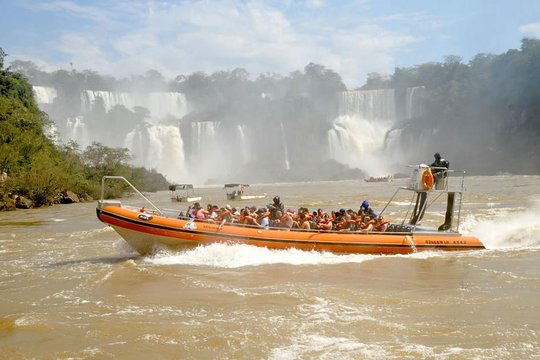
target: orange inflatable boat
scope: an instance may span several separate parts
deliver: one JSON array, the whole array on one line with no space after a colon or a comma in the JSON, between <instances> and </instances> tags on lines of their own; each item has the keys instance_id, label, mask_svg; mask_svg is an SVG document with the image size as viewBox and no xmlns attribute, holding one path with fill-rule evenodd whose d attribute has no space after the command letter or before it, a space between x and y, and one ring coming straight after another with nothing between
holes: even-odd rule
<instances>
[{"instance_id":1,"label":"orange inflatable boat","mask_svg":"<svg viewBox=\"0 0 540 360\"><path fill-rule=\"evenodd\" d=\"M431 175L429 167L421 165L414 167L409 186L399 188L392 198L401 190L409 191L414 195L411 204L411 211L406 222L391 224L385 232L327 231L272 228L263 228L226 222L222 227L215 223L185 218L180 218L156 207L123 177L111 176L104 177L102 181L102 195L106 179L120 179L125 181L152 206L152 210L125 206L119 201L101 199L96 210L98 219L109 225L132 247L141 254L150 254L158 245L173 248L190 247L215 243L245 244L276 249L294 248L304 250L326 251L336 253L381 254L407 254L422 251L438 251L480 250L485 248L481 241L475 237L462 235L458 230L463 181L459 190L449 190L446 183L439 189L433 189L433 181L426 183L425 177ZM446 209L444 223L435 228L422 227L420 223L429 206L428 198L433 195L446 198ZM456 194L459 200L456 208Z\"/></svg>"}]
</instances>

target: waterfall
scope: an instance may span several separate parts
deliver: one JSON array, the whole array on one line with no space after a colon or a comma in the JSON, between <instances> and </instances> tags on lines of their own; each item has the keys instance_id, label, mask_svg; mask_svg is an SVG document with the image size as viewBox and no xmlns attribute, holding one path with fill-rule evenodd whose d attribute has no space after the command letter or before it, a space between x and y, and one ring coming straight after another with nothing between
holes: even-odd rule
<instances>
[{"instance_id":1,"label":"waterfall","mask_svg":"<svg viewBox=\"0 0 540 360\"><path fill-rule=\"evenodd\" d=\"M154 125L148 124L145 126L136 128L126 136L123 146L129 149L133 157L133 164L137 166L141 166L149 169L153 169L165 175L168 180L174 182L185 182L189 178L189 174L186 170L182 138L178 127L170 125Z\"/></svg>"},{"instance_id":2,"label":"waterfall","mask_svg":"<svg viewBox=\"0 0 540 360\"><path fill-rule=\"evenodd\" d=\"M334 120L333 128L328 133L328 137L330 157L341 163L348 165L352 167L360 168L371 174L380 175L384 175L387 170L383 162L378 162L376 153L382 149L384 145L385 134L390 129L391 123L386 122L382 123L369 121L357 115L352 116L346 115L342 115Z\"/></svg>"},{"instance_id":3,"label":"waterfall","mask_svg":"<svg viewBox=\"0 0 540 360\"><path fill-rule=\"evenodd\" d=\"M284 151L284 162L285 168L286 170L290 170L290 166L289 155L288 151L287 140L285 134L283 122L281 122L280 125L280 129L281 133L282 143Z\"/></svg>"},{"instance_id":4,"label":"waterfall","mask_svg":"<svg viewBox=\"0 0 540 360\"><path fill-rule=\"evenodd\" d=\"M219 149L218 138L216 134L216 130L218 126L218 123L209 121L205 121L201 122L195 122L191 123L192 128L191 151L191 160L195 162L203 162L208 155Z\"/></svg>"},{"instance_id":5,"label":"waterfall","mask_svg":"<svg viewBox=\"0 0 540 360\"><path fill-rule=\"evenodd\" d=\"M187 104L185 95L181 93L165 92L156 92L144 94L138 93L113 92L105 91L98 91L86 90L81 95L82 108L86 112L90 112L93 108L97 99L101 98L106 111L110 111L115 105L121 105L131 110L136 106L144 107L150 111L151 119L162 119L168 116L173 116L177 118L181 118L187 114Z\"/></svg>"},{"instance_id":6,"label":"waterfall","mask_svg":"<svg viewBox=\"0 0 540 360\"><path fill-rule=\"evenodd\" d=\"M239 145L242 156L242 163L244 164L248 163L252 160L251 149L251 145L246 134L246 125L237 124L236 127L237 134L239 142Z\"/></svg>"},{"instance_id":7,"label":"waterfall","mask_svg":"<svg viewBox=\"0 0 540 360\"><path fill-rule=\"evenodd\" d=\"M47 138L48 138L55 144L59 146L61 145L61 139L59 136L58 128L54 122L50 122L46 124L45 123L43 131Z\"/></svg>"},{"instance_id":8,"label":"waterfall","mask_svg":"<svg viewBox=\"0 0 540 360\"><path fill-rule=\"evenodd\" d=\"M83 116L75 116L77 117L68 118L66 121L64 139L71 140L77 142L80 146L83 149L90 145L91 141Z\"/></svg>"},{"instance_id":9,"label":"waterfall","mask_svg":"<svg viewBox=\"0 0 540 360\"><path fill-rule=\"evenodd\" d=\"M40 104L52 104L54 100L57 96L57 92L56 89L50 87L38 86L33 86L33 92L37 103Z\"/></svg>"},{"instance_id":10,"label":"waterfall","mask_svg":"<svg viewBox=\"0 0 540 360\"><path fill-rule=\"evenodd\" d=\"M405 109L406 115L406 119L410 119L416 117L422 116L423 110L422 97L424 96L425 86L418 86L416 87L410 87L406 89Z\"/></svg>"},{"instance_id":11,"label":"waterfall","mask_svg":"<svg viewBox=\"0 0 540 360\"><path fill-rule=\"evenodd\" d=\"M99 98L101 98L106 111L110 111L115 105L121 105L131 110L136 104L134 97L127 93L118 92L86 90L81 93L81 97L82 107L84 112L88 112L92 111L96 101Z\"/></svg>"},{"instance_id":12,"label":"waterfall","mask_svg":"<svg viewBox=\"0 0 540 360\"><path fill-rule=\"evenodd\" d=\"M219 122L209 121L191 122L190 154L188 164L191 175L198 181L203 182L214 177L218 174L222 174L224 170L228 170L230 165L237 161L237 155L235 142L223 133L223 125Z\"/></svg>"},{"instance_id":13,"label":"waterfall","mask_svg":"<svg viewBox=\"0 0 540 360\"><path fill-rule=\"evenodd\" d=\"M341 92L339 95L339 111L340 115L353 115L357 114L366 119L371 120L393 120L396 118L395 109L394 89L380 89L378 90L362 90Z\"/></svg>"},{"instance_id":14,"label":"waterfall","mask_svg":"<svg viewBox=\"0 0 540 360\"><path fill-rule=\"evenodd\" d=\"M421 117L424 112L424 101L426 90L425 86L418 86L406 88L404 100L404 119L413 119ZM404 135L408 132L404 132L402 128L396 128L386 134L385 145L385 149L387 153L397 156L403 156L403 152L409 150L412 145L409 138Z\"/></svg>"},{"instance_id":15,"label":"waterfall","mask_svg":"<svg viewBox=\"0 0 540 360\"><path fill-rule=\"evenodd\" d=\"M349 91L340 93L339 100L339 109L340 115L334 121L332 127L328 133L329 158L352 167L359 168L372 175L383 175L387 173L388 168L384 160L381 160L379 152L384 148L384 142L387 131L391 129L392 125L396 118L394 94L394 89L381 89L383 90Z\"/></svg>"},{"instance_id":16,"label":"waterfall","mask_svg":"<svg viewBox=\"0 0 540 360\"><path fill-rule=\"evenodd\" d=\"M185 166L184 149L179 127L161 123L168 116L172 116L178 119L182 118L187 112L187 104L184 94L170 92L134 93L86 90L81 93L81 106L85 114L93 110L97 100L100 98L106 111L110 111L114 106L121 105L130 110L137 106L146 108L150 113L144 127L133 130L123 139L118 139L117 143L110 145L116 147L127 146L133 157L134 165L156 170L166 176L168 180L185 182L187 174ZM101 128L97 134L90 134L93 139L100 139L107 128Z\"/></svg>"},{"instance_id":17,"label":"waterfall","mask_svg":"<svg viewBox=\"0 0 540 360\"><path fill-rule=\"evenodd\" d=\"M165 175L169 181L186 181L187 174L185 164L183 143L179 127L171 125L170 117L180 119L186 115L188 110L185 94L172 92L135 93L89 90L82 91L79 97L81 102L79 111L75 110L75 115L66 117L64 110L56 107L54 100L58 95L54 88L39 86L34 86L33 90L37 101L42 110L49 112L56 125L61 139L54 139L58 142L76 141L81 149L85 149L93 141L98 141L112 147L128 147L133 157L133 165L153 168ZM103 105L105 112L110 112L116 105L121 105L130 110L137 106L144 107L149 111L149 115L144 126L139 126L133 130L134 124L130 123L128 119L110 118L104 113L94 112L97 101ZM113 122L107 124L108 119Z\"/></svg>"}]
</instances>

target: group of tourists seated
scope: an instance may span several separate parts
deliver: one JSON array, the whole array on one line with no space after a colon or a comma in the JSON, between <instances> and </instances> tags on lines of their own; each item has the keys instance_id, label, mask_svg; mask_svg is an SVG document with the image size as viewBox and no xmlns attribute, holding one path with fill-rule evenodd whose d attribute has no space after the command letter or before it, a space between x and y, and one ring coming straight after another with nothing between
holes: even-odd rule
<instances>
[{"instance_id":1,"label":"group of tourists seated","mask_svg":"<svg viewBox=\"0 0 540 360\"><path fill-rule=\"evenodd\" d=\"M218 223L220 228L226 223L247 225L264 228L270 227L283 229L352 232L370 232L374 231L383 232L388 229L389 221L374 212L366 199L357 211L350 209L344 209L328 212L321 209L311 212L308 208L302 207L296 211L285 209L278 196L275 196L272 204L258 209L254 206L247 206L240 209L227 205L221 208L216 205L208 204L205 210L198 202L188 208L186 216L193 219Z\"/></svg>"}]
</instances>

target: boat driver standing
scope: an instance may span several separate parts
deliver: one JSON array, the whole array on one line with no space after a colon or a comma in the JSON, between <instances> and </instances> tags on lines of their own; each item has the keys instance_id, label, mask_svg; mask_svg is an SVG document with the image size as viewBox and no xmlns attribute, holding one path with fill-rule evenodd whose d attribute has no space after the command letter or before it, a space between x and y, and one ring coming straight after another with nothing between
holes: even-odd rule
<instances>
[{"instance_id":1,"label":"boat driver standing","mask_svg":"<svg viewBox=\"0 0 540 360\"><path fill-rule=\"evenodd\" d=\"M446 182L448 174L449 165L449 161L441 157L440 153L436 152L434 155L435 160L430 166L434 177L435 189L439 190L446 188Z\"/></svg>"}]
</instances>

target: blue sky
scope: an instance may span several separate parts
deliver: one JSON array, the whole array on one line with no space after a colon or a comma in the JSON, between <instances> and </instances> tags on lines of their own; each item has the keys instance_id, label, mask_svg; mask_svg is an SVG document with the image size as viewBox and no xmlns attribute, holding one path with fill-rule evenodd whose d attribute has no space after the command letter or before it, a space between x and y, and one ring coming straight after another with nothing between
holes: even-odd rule
<instances>
[{"instance_id":1,"label":"blue sky","mask_svg":"<svg viewBox=\"0 0 540 360\"><path fill-rule=\"evenodd\" d=\"M8 55L7 64L16 59L33 61L44 70L71 69L84 70L88 69L119 78L142 73L150 69L158 70L167 78L199 71L208 73L242 67L254 77L262 73L288 74L313 61L339 73L349 88L361 86L370 72L391 74L396 67L407 67L433 61L442 61L446 55L460 55L465 63L478 53L500 54L511 48L519 48L522 37L540 38L540 0L456 0L448 1L426 0L362 0L340 1L318 0L295 1L291 0L257 1L172 1L140 0L136 1L2 0L0 10L0 45Z\"/></svg>"}]
</instances>

